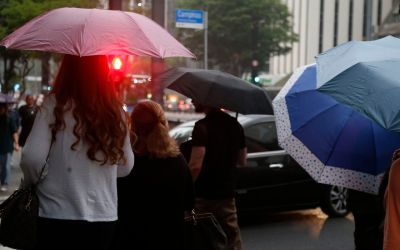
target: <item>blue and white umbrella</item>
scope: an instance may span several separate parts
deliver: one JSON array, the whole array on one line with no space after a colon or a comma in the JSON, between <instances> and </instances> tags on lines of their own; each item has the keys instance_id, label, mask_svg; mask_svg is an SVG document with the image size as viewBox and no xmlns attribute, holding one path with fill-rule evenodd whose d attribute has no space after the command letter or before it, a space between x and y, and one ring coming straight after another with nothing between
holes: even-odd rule
<instances>
[{"instance_id":1,"label":"blue and white umbrella","mask_svg":"<svg viewBox=\"0 0 400 250\"><path fill-rule=\"evenodd\" d=\"M316 59L317 65L317 84L319 91L328 94L340 102L349 106L372 119L383 127L400 133L400 79L399 75L400 63L400 39L390 36L381 39L370 41L351 41L340 45L318 55Z\"/></svg>"},{"instance_id":2,"label":"blue and white umbrella","mask_svg":"<svg viewBox=\"0 0 400 250\"><path fill-rule=\"evenodd\" d=\"M330 96L317 90L316 73L316 64L297 69L273 101L273 105L276 122L279 143L317 182L349 188L370 193L377 194L383 173L390 163L392 154L395 149L400 148L400 134L384 128L368 117L348 106L339 102Z\"/></svg>"}]
</instances>

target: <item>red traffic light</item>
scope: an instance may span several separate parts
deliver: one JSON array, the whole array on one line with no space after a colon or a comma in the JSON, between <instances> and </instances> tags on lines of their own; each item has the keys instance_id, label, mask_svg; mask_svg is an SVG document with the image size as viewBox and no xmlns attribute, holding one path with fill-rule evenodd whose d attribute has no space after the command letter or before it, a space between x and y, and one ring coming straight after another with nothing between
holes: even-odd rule
<instances>
[{"instance_id":1,"label":"red traffic light","mask_svg":"<svg viewBox=\"0 0 400 250\"><path fill-rule=\"evenodd\" d=\"M109 61L110 75L113 82L120 82L124 79L127 67L126 64L126 56L122 55L123 56L117 55L109 55L108 58Z\"/></svg>"},{"instance_id":2,"label":"red traffic light","mask_svg":"<svg viewBox=\"0 0 400 250\"><path fill-rule=\"evenodd\" d=\"M112 61L111 65L113 70L122 70L123 66L123 63L120 57L116 56L112 59Z\"/></svg>"},{"instance_id":3,"label":"red traffic light","mask_svg":"<svg viewBox=\"0 0 400 250\"><path fill-rule=\"evenodd\" d=\"M108 55L109 69L114 72L123 72L126 70L127 66L127 57L124 55Z\"/></svg>"}]
</instances>

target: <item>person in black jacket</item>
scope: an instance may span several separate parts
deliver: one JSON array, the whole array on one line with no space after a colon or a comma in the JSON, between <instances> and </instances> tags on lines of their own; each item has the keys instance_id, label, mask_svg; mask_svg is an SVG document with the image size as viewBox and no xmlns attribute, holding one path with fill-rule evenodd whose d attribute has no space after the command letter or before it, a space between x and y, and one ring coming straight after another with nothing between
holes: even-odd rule
<instances>
[{"instance_id":1,"label":"person in black jacket","mask_svg":"<svg viewBox=\"0 0 400 250\"><path fill-rule=\"evenodd\" d=\"M172 249L177 250L184 249L184 212L193 209L194 199L192 178L187 164L174 139L169 136L167 121L160 105L152 101L143 101L136 105L131 115L131 130L138 137L132 148L135 154L135 165L132 171L127 177L119 178L117 183L118 187L118 216L117 231L114 249L127 249L126 245L131 249L151 250L166 249Z\"/></svg>"},{"instance_id":2,"label":"person in black jacket","mask_svg":"<svg viewBox=\"0 0 400 250\"><path fill-rule=\"evenodd\" d=\"M20 119L21 131L19 137L19 144L20 146L24 146L27 138L32 128L36 115L38 108L35 104L35 100L33 96L31 95L27 95L25 99L26 103L25 105L21 106L18 110L19 115Z\"/></svg>"}]
</instances>

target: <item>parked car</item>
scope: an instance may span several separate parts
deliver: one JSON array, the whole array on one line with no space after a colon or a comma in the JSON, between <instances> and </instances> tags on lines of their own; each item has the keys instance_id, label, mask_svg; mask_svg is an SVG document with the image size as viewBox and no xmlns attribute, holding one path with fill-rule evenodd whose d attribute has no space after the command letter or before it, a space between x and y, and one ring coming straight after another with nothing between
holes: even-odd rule
<instances>
[{"instance_id":1,"label":"parked car","mask_svg":"<svg viewBox=\"0 0 400 250\"><path fill-rule=\"evenodd\" d=\"M245 134L248 153L247 158L247 166L242 168L238 168L236 194L238 213L245 213L255 211L269 211L273 212L320 207L324 213L332 217L341 217L348 214L347 199L347 189L342 187L320 184L313 180L309 174L291 157L282 149L278 145L274 116L270 115L240 115L237 120L242 124ZM190 139L193 128L196 121L190 121L181 124L170 130L170 135L176 139L179 144Z\"/></svg>"}]
</instances>

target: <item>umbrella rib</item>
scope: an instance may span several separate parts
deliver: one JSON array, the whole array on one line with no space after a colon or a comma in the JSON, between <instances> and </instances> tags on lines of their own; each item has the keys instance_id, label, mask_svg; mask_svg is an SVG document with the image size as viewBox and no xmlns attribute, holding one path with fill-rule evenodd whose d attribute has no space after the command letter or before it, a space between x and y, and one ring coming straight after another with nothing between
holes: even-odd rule
<instances>
[{"instance_id":1,"label":"umbrella rib","mask_svg":"<svg viewBox=\"0 0 400 250\"><path fill-rule=\"evenodd\" d=\"M378 154L377 150L376 143L375 133L372 134L374 134L373 138L374 142L373 143L375 155L374 160L375 160L374 165L376 166L377 161L376 156L378 155L377 152ZM371 130L373 131L374 129L372 125L372 123L370 123Z\"/></svg>"},{"instance_id":2,"label":"umbrella rib","mask_svg":"<svg viewBox=\"0 0 400 250\"><path fill-rule=\"evenodd\" d=\"M135 23L137 24L137 28L138 26L142 31L142 27L139 25L138 24L135 19L130 16L127 12L121 11L122 13ZM151 45L155 50L159 51L157 47L155 47L153 43L152 44L151 39L148 38L146 34L146 32L142 32L142 33L147 40L148 41L148 45ZM160 55L163 59L164 57ZM158 25L160 24L155 23Z\"/></svg>"},{"instance_id":3,"label":"umbrella rib","mask_svg":"<svg viewBox=\"0 0 400 250\"><path fill-rule=\"evenodd\" d=\"M309 120L307 121L311 121L315 119L316 119L317 116L328 111L333 108L339 105L337 102L335 105L333 105L326 109L318 113L312 118ZM340 136L343 130L342 130L337 137L337 138L334 143L332 149L337 143L338 139ZM326 161L323 162L321 161L325 166L326 164L326 163L332 154L332 150L329 154L329 155L326 160ZM296 129L296 131L302 128L308 124L306 123L300 126L300 127ZM350 114L350 117L354 112L353 110ZM322 175L322 171L320 175L321 177Z\"/></svg>"},{"instance_id":4,"label":"umbrella rib","mask_svg":"<svg viewBox=\"0 0 400 250\"><path fill-rule=\"evenodd\" d=\"M80 58L82 55L81 56L82 51L81 50L83 47L83 43L84 39L83 39L85 31L87 26L88 20L92 15L94 10L92 9L89 13L89 14L86 18L85 16L85 20L82 24L82 27L84 28L81 29L80 40L79 44L80 48L78 50Z\"/></svg>"},{"instance_id":5,"label":"umbrella rib","mask_svg":"<svg viewBox=\"0 0 400 250\"><path fill-rule=\"evenodd\" d=\"M316 116L328 111L333 108L339 105L339 103L335 103L335 104L315 114L313 118L312 118L307 121L311 121L314 120ZM305 122L304 124L297 128L296 130L303 128L306 124ZM311 89L309 90L302 91L302 93L307 92L314 91L316 91ZM293 93L291 94L296 94L297 92Z\"/></svg>"},{"instance_id":6,"label":"umbrella rib","mask_svg":"<svg viewBox=\"0 0 400 250\"><path fill-rule=\"evenodd\" d=\"M331 156L333 152L334 147L335 149L337 142L338 144L338 141L344 130L342 129L336 138L331 148L332 148L332 149L329 154L326 160L323 164L326 166L328 165L326 164L331 157ZM349 116L350 117L356 112L352 110ZM322 176L324 171L321 171L320 177ZM348 120L347 120L343 127L347 124ZM335 106L338 105L337 103Z\"/></svg>"},{"instance_id":7,"label":"umbrella rib","mask_svg":"<svg viewBox=\"0 0 400 250\"><path fill-rule=\"evenodd\" d=\"M215 78L212 82L213 84L211 84L210 89L209 87L206 96L205 94L206 97L209 96L212 89L215 88L215 84L214 81L215 83ZM204 100L204 103L206 103L206 100ZM216 108L220 108L222 107L218 107ZM228 109L226 107L223 108Z\"/></svg>"},{"instance_id":8,"label":"umbrella rib","mask_svg":"<svg viewBox=\"0 0 400 250\"><path fill-rule=\"evenodd\" d=\"M318 89L306 89L308 90L304 90L293 92L292 92L288 95L283 97L286 98L288 96L292 95L293 94L305 93L309 92L318 91Z\"/></svg>"}]
</instances>

